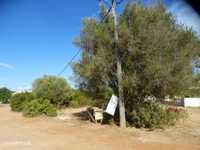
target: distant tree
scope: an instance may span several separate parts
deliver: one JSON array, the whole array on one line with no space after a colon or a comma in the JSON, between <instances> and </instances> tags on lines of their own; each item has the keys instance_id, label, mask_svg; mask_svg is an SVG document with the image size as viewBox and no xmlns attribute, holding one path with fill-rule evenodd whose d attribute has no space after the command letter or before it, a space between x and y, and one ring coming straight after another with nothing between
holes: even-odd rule
<instances>
[{"instance_id":1,"label":"distant tree","mask_svg":"<svg viewBox=\"0 0 200 150\"><path fill-rule=\"evenodd\" d=\"M158 101L163 100L165 96L183 96L188 86L190 86L192 82L192 62L198 58L200 51L200 41L192 30L185 27L185 26L177 24L172 14L166 12L165 7L161 4L146 8L144 6L136 4L127 4L123 12L120 14L118 31L119 33L119 42L115 43L114 37L113 20L112 16L109 16L102 22L95 18L85 19L83 22L83 26L79 37L75 41L76 45L82 49L82 55L80 61L75 63L73 67L79 87L97 99L106 100L113 92L118 96L117 90L116 55L115 46L118 47L122 62L123 74L123 80L124 96L126 104L126 111L133 110L134 103L143 102L146 98L151 97L155 98ZM100 19L105 15L105 9L102 9Z\"/></svg>"},{"instance_id":2,"label":"distant tree","mask_svg":"<svg viewBox=\"0 0 200 150\"><path fill-rule=\"evenodd\" d=\"M5 103L9 103L9 101L12 95L13 91L10 90L4 87L5 88L0 88L0 102Z\"/></svg>"},{"instance_id":3,"label":"distant tree","mask_svg":"<svg viewBox=\"0 0 200 150\"><path fill-rule=\"evenodd\" d=\"M41 98L49 100L51 103L59 107L62 106L67 105L69 104L70 96L70 90L71 90L65 79L60 77L52 76L47 76L45 75L44 77L36 79L33 84L33 93L36 98Z\"/></svg>"}]
</instances>

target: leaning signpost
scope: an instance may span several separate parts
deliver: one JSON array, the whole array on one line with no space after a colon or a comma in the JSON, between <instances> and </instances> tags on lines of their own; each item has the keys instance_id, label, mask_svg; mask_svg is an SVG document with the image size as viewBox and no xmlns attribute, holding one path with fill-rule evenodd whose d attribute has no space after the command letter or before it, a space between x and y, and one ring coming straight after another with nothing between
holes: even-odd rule
<instances>
[{"instance_id":1,"label":"leaning signpost","mask_svg":"<svg viewBox=\"0 0 200 150\"><path fill-rule=\"evenodd\" d=\"M108 104L106 109L106 113L110 114L110 115L114 116L118 103L118 97L114 95L113 94Z\"/></svg>"},{"instance_id":2,"label":"leaning signpost","mask_svg":"<svg viewBox=\"0 0 200 150\"><path fill-rule=\"evenodd\" d=\"M103 123L102 122L104 118L103 117L103 113L105 112L110 115L113 116L114 116L116 109L118 105L118 101L119 101L117 96L113 95L112 96L107 106L105 111L102 110L102 109L95 107L91 107L87 108L88 117L89 117L91 121L95 123L99 122Z\"/></svg>"}]
</instances>

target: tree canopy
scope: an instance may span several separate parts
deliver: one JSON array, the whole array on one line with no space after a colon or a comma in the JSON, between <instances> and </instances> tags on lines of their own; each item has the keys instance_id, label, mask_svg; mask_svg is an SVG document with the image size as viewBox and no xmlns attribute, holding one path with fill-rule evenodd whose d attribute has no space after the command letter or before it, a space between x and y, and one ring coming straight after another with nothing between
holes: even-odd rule
<instances>
[{"instance_id":1,"label":"tree canopy","mask_svg":"<svg viewBox=\"0 0 200 150\"><path fill-rule=\"evenodd\" d=\"M188 87L192 82L192 63L199 57L200 49L200 42L193 30L182 25L177 24L175 18L169 13L167 13L165 8L161 3L151 7L147 7L137 4L128 3L124 10L119 16L119 24L118 29L119 35L119 39L118 43L115 43L114 36L114 28L112 16L108 16L102 23L99 19L93 18L85 19L83 22L82 29L79 37L75 39L75 42L78 47L82 49L82 55L80 61L74 63L73 68L77 78L78 84L81 89L90 93L94 98L106 100L111 93L119 94L117 92L116 61L116 52L114 47L117 46L122 63L123 73L123 85L126 107L132 107L131 103L143 101L148 97L152 97L158 100L162 100L166 96L183 96ZM106 13L104 8L101 8L101 19Z\"/></svg>"},{"instance_id":2,"label":"tree canopy","mask_svg":"<svg viewBox=\"0 0 200 150\"><path fill-rule=\"evenodd\" d=\"M61 106L68 105L69 101L70 93L70 88L65 79L60 77L52 76L48 76L46 75L41 78L36 79L33 84L32 89L33 87L33 95L37 98L41 98L49 100L51 103L57 106Z\"/></svg>"}]
</instances>

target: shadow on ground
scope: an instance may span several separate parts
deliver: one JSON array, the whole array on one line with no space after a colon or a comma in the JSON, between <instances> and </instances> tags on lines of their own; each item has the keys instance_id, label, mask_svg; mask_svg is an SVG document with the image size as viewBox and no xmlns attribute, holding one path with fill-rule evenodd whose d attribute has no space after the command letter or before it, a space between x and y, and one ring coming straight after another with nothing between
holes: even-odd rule
<instances>
[{"instance_id":1,"label":"shadow on ground","mask_svg":"<svg viewBox=\"0 0 200 150\"><path fill-rule=\"evenodd\" d=\"M81 120L86 121L90 120L90 118L86 110L78 112L71 114L74 116L78 119Z\"/></svg>"}]
</instances>

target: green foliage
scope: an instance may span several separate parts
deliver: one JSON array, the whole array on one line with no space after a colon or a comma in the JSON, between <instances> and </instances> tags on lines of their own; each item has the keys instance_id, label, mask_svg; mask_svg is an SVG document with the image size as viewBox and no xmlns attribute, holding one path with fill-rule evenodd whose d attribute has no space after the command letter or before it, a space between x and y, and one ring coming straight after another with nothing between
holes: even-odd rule
<instances>
[{"instance_id":1,"label":"green foliage","mask_svg":"<svg viewBox=\"0 0 200 150\"><path fill-rule=\"evenodd\" d=\"M85 93L78 90L73 90L71 93L71 99L69 105L71 107L76 107L89 106L93 106L94 104L94 100L90 99L92 98L90 97Z\"/></svg>"},{"instance_id":2,"label":"green foliage","mask_svg":"<svg viewBox=\"0 0 200 150\"><path fill-rule=\"evenodd\" d=\"M186 97L200 97L200 74L197 74L193 76L193 80L192 84L188 89L185 94Z\"/></svg>"},{"instance_id":3,"label":"green foliage","mask_svg":"<svg viewBox=\"0 0 200 150\"><path fill-rule=\"evenodd\" d=\"M10 90L6 88L0 88L0 102L5 104L9 103L9 101L11 97L13 92Z\"/></svg>"},{"instance_id":4,"label":"green foliage","mask_svg":"<svg viewBox=\"0 0 200 150\"><path fill-rule=\"evenodd\" d=\"M54 105L58 107L65 106L66 106L69 104L70 96L70 90L71 90L67 83L65 79L63 78L52 76L45 76L41 78L35 80L33 84L33 94L34 94L36 98L41 98L50 100L50 102Z\"/></svg>"},{"instance_id":5,"label":"green foliage","mask_svg":"<svg viewBox=\"0 0 200 150\"><path fill-rule=\"evenodd\" d=\"M15 94L11 97L10 104L12 111L16 111L18 112L22 111L27 103L34 99L34 97L32 93L24 92L26 93L21 93Z\"/></svg>"},{"instance_id":6,"label":"green foliage","mask_svg":"<svg viewBox=\"0 0 200 150\"><path fill-rule=\"evenodd\" d=\"M33 100L31 101L25 105L23 111L23 115L27 117L35 117L41 115L42 115L42 113L41 108L42 110L41 106L43 106L37 101L39 100Z\"/></svg>"},{"instance_id":7,"label":"green foliage","mask_svg":"<svg viewBox=\"0 0 200 150\"><path fill-rule=\"evenodd\" d=\"M39 116L43 114L48 116L53 117L57 115L56 108L51 104L49 100L47 100L40 98L41 99L37 99L33 100L25 105L24 109L23 110L23 115L27 117L34 117Z\"/></svg>"},{"instance_id":8,"label":"green foliage","mask_svg":"<svg viewBox=\"0 0 200 150\"><path fill-rule=\"evenodd\" d=\"M173 97L177 96L182 97L188 92L187 88L191 86L193 80L192 75L192 62L198 59L200 52L200 42L196 35L192 30L187 28L183 25L178 25L175 20L172 14L166 12L164 5L160 4L147 8L141 5L131 3L126 5L124 11L120 14L118 27L119 39L117 44L114 39L114 28L113 19L111 15L101 22L95 18L85 19L83 22L83 26L79 37L76 39L75 44L83 50L80 61L74 63L73 69L76 75L78 84L80 89L87 92L102 106L106 104L112 93L118 95L117 68L117 55L121 57L123 76L123 85L125 104L127 115L127 120L135 125L135 126L151 128L164 125L173 124L177 119L176 113L168 111L159 106L152 104L145 104L145 100L150 97L157 101L162 101L166 96ZM102 8L100 18L105 15L105 9ZM118 53L116 52L115 47L117 47Z\"/></svg>"},{"instance_id":9,"label":"green foliage","mask_svg":"<svg viewBox=\"0 0 200 150\"><path fill-rule=\"evenodd\" d=\"M200 44L199 40L193 31L181 25L176 24L174 17L169 13L167 13L163 5L159 4L152 7L147 8L141 5L127 4L123 12L120 14L118 32L119 32L119 42L115 43L114 36L113 21L112 17L108 17L103 23L94 18L84 20L80 36L76 39L75 43L83 50L81 60L73 65L74 71L77 76L77 80L80 88L91 94L94 98L107 100L108 99L106 95L107 91L111 91L117 94L116 52L114 48L116 44L122 61L123 77L123 82L124 96L126 101L143 101L146 97L150 96L154 97L158 100L162 100L167 94L171 97L176 96L182 96L192 81L192 67L191 62L198 57Z\"/></svg>"},{"instance_id":10,"label":"green foliage","mask_svg":"<svg viewBox=\"0 0 200 150\"><path fill-rule=\"evenodd\" d=\"M195 60L194 63L195 67L199 69L200 67L200 58L199 58Z\"/></svg>"},{"instance_id":11,"label":"green foliage","mask_svg":"<svg viewBox=\"0 0 200 150\"><path fill-rule=\"evenodd\" d=\"M52 117L57 115L56 109L54 105L49 102L51 101L47 100L41 98L37 99L36 100L32 93L25 92L27 93L22 93L14 94L11 99L10 104L12 111L20 112L22 111L24 115L25 116L29 117L33 117L38 116L44 114Z\"/></svg>"},{"instance_id":12,"label":"green foliage","mask_svg":"<svg viewBox=\"0 0 200 150\"><path fill-rule=\"evenodd\" d=\"M131 3L126 5L124 11L118 15L119 24L118 27L119 39L117 44L114 39L114 28L112 16L108 16L102 23L97 18L84 19L80 35L75 41L76 45L83 50L81 58L78 62L74 63L73 70L76 75L78 84L80 89L87 92L91 96L103 105L107 103L112 93L118 96L117 67L117 54L120 58L122 63L123 81L122 85L124 92L125 106L127 114L127 120L131 123L137 124L135 126L149 127L149 128L163 124L173 124L175 114L164 110L160 107L152 105L145 105L140 107L136 106L140 104L142 105L148 97L152 97L157 102L162 101L166 96L173 97L177 96L182 97L187 92L187 88L191 86L192 82L192 62L198 58L200 53L200 42L193 30L187 28L183 25L178 25L172 14L166 12L164 5L160 4L151 7L147 7L140 5ZM101 15L105 13L104 9L102 9ZM117 47L118 53L116 52L115 47ZM132 120L135 116L137 119ZM163 120L160 118L167 118Z\"/></svg>"},{"instance_id":13,"label":"green foliage","mask_svg":"<svg viewBox=\"0 0 200 150\"><path fill-rule=\"evenodd\" d=\"M150 129L157 128L163 128L167 126L174 125L180 119L184 119L186 115L186 113L185 111L174 108L165 108L161 106L158 104L151 102L146 102L142 103L135 105L135 109L132 112L128 113L129 124L139 128L141 127L146 128L152 128Z\"/></svg>"},{"instance_id":14,"label":"green foliage","mask_svg":"<svg viewBox=\"0 0 200 150\"><path fill-rule=\"evenodd\" d=\"M57 111L56 107L51 104L50 105L49 104L47 108L46 106L46 109L44 111L45 114L50 117L54 117L57 116Z\"/></svg>"}]
</instances>

